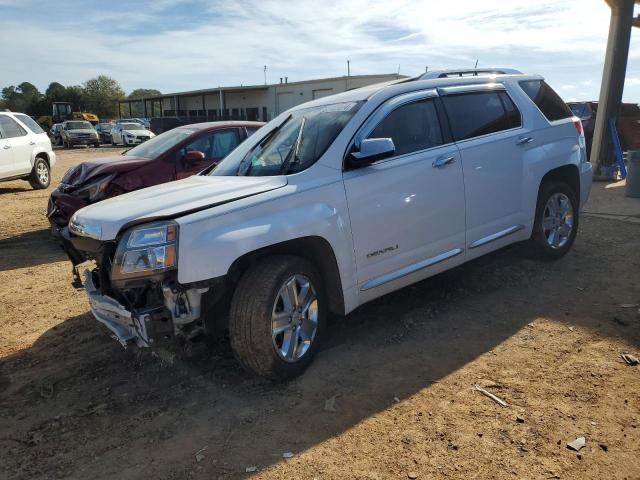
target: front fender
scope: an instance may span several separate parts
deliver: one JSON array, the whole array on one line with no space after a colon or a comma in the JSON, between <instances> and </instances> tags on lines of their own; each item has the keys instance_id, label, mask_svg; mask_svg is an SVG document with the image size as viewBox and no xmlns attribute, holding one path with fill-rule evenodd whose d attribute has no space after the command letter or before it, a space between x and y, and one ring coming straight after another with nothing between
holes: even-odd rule
<instances>
[{"instance_id":1,"label":"front fender","mask_svg":"<svg viewBox=\"0 0 640 480\"><path fill-rule=\"evenodd\" d=\"M304 237L320 237L327 241L333 250L338 264L343 290L355 284L355 266L353 260L353 249L344 189L341 181L302 192L291 186L276 190L275 198L221 215L203 217L202 212L176 220L180 225L178 260L178 282L189 283L224 276L235 260L250 252L279 243Z\"/></svg>"},{"instance_id":2,"label":"front fender","mask_svg":"<svg viewBox=\"0 0 640 480\"><path fill-rule=\"evenodd\" d=\"M35 163L35 159L43 154L46 155L47 161L48 159L49 167L52 169L55 164L55 153L46 149L46 148L39 146L35 146L31 154L30 163L31 168L33 168Z\"/></svg>"}]
</instances>

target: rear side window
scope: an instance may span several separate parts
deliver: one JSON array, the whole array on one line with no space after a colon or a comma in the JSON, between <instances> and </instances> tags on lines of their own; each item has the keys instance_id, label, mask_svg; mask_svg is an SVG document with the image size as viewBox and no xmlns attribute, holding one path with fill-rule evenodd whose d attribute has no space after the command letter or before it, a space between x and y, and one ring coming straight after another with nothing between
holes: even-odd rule
<instances>
[{"instance_id":1,"label":"rear side window","mask_svg":"<svg viewBox=\"0 0 640 480\"><path fill-rule=\"evenodd\" d=\"M443 101L449 118L454 139L458 141L520 127L521 123L521 114L506 92L478 92L444 96Z\"/></svg>"},{"instance_id":2,"label":"rear side window","mask_svg":"<svg viewBox=\"0 0 640 480\"><path fill-rule=\"evenodd\" d=\"M30 117L26 115L22 114L16 114L15 117L28 127L34 134L39 134L44 132L40 126Z\"/></svg>"},{"instance_id":3,"label":"rear side window","mask_svg":"<svg viewBox=\"0 0 640 480\"><path fill-rule=\"evenodd\" d=\"M433 100L423 100L400 106L383 119L367 138L391 138L395 146L395 155L401 155L427 149L444 144L435 105Z\"/></svg>"},{"instance_id":4,"label":"rear side window","mask_svg":"<svg viewBox=\"0 0 640 480\"><path fill-rule=\"evenodd\" d=\"M27 133L18 123L8 116L4 115L0 115L0 128L3 130L5 137L10 138L18 137L26 135Z\"/></svg>"},{"instance_id":5,"label":"rear side window","mask_svg":"<svg viewBox=\"0 0 640 480\"><path fill-rule=\"evenodd\" d=\"M572 117L573 113L556 92L545 82L541 80L529 80L527 81L521 81L520 85L522 89L537 106L543 114L549 121L553 121Z\"/></svg>"}]
</instances>

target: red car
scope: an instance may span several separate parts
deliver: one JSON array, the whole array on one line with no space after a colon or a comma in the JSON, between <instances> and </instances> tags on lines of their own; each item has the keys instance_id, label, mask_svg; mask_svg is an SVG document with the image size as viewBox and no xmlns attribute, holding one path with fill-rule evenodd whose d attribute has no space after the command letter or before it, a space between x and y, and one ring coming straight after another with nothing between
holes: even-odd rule
<instances>
[{"instance_id":1,"label":"red car","mask_svg":"<svg viewBox=\"0 0 640 480\"><path fill-rule=\"evenodd\" d=\"M617 119L617 128L621 145L623 151L640 149L640 105L632 103L622 103L619 112ZM582 122L587 144L587 151L590 152L598 106L598 102L584 101L586 102L569 102L567 104L576 116L580 118Z\"/></svg>"},{"instance_id":2,"label":"red car","mask_svg":"<svg viewBox=\"0 0 640 480\"><path fill-rule=\"evenodd\" d=\"M91 160L77 164L66 172L57 188L50 196L47 213L52 229L53 234L64 242L60 235L61 228L65 228L74 212L85 206L104 199L147 187L188 177L215 165L225 157L243 141L261 127L265 123L244 121L226 121L193 124L179 127L163 133L125 152L121 156Z\"/></svg>"}]
</instances>

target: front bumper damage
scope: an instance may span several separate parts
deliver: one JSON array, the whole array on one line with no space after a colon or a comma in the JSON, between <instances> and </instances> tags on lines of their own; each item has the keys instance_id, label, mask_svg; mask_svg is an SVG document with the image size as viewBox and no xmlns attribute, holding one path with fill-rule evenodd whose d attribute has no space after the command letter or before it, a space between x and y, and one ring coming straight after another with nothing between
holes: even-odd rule
<instances>
[{"instance_id":1,"label":"front bumper damage","mask_svg":"<svg viewBox=\"0 0 640 480\"><path fill-rule=\"evenodd\" d=\"M103 294L94 281L94 272L87 269L84 273L84 289L89 299L91 312L98 321L106 326L111 332L113 337L125 347L132 343L140 347L152 347L170 343L178 339L191 340L204 332L201 317L202 295L207 292L210 288L195 288L180 292L165 286L162 287L163 299L163 304L129 310L113 297Z\"/></svg>"}]
</instances>

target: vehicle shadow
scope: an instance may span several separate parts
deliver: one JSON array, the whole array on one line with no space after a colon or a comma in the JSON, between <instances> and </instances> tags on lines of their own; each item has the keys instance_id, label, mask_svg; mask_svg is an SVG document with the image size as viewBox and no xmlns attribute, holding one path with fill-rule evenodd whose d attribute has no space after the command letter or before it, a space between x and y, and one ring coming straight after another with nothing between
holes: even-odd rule
<instances>
[{"instance_id":1,"label":"vehicle shadow","mask_svg":"<svg viewBox=\"0 0 640 480\"><path fill-rule=\"evenodd\" d=\"M25 182L25 186L23 187L0 187L0 195L3 194L17 193L29 191L33 191L33 189L29 184Z\"/></svg>"},{"instance_id":2,"label":"vehicle shadow","mask_svg":"<svg viewBox=\"0 0 640 480\"><path fill-rule=\"evenodd\" d=\"M640 270L618 251L611 254L578 244L566 258L552 264L523 259L519 247L503 250L374 301L344 318L332 318L326 345L304 376L285 384L272 383L243 374L223 343L206 358L195 361L156 359L148 352L125 352L88 313L70 318L43 334L32 347L0 360L0 431L9 433L0 437L0 461L11 478L40 478L54 471L60 476L82 477L90 467L93 478L187 478L241 478L247 466L258 465L261 469L280 460L283 452L301 452L330 439L383 410L426 389L505 342L533 320L541 317L590 329L603 336L625 336L629 343L640 347L640 329L602 320L606 315L578 297L597 292L613 278L624 278L624 272L634 271L630 286L621 285L611 302L622 302L632 294ZM337 395L335 412L324 411L325 400ZM607 247L611 240L603 236L592 241ZM194 460L195 452L204 452L202 461ZM584 285L584 278L593 278L591 285Z\"/></svg>"},{"instance_id":3,"label":"vehicle shadow","mask_svg":"<svg viewBox=\"0 0 640 480\"><path fill-rule=\"evenodd\" d=\"M67 256L52 236L49 228L27 232L8 238L0 239L0 271L36 266L66 260Z\"/></svg>"}]
</instances>

